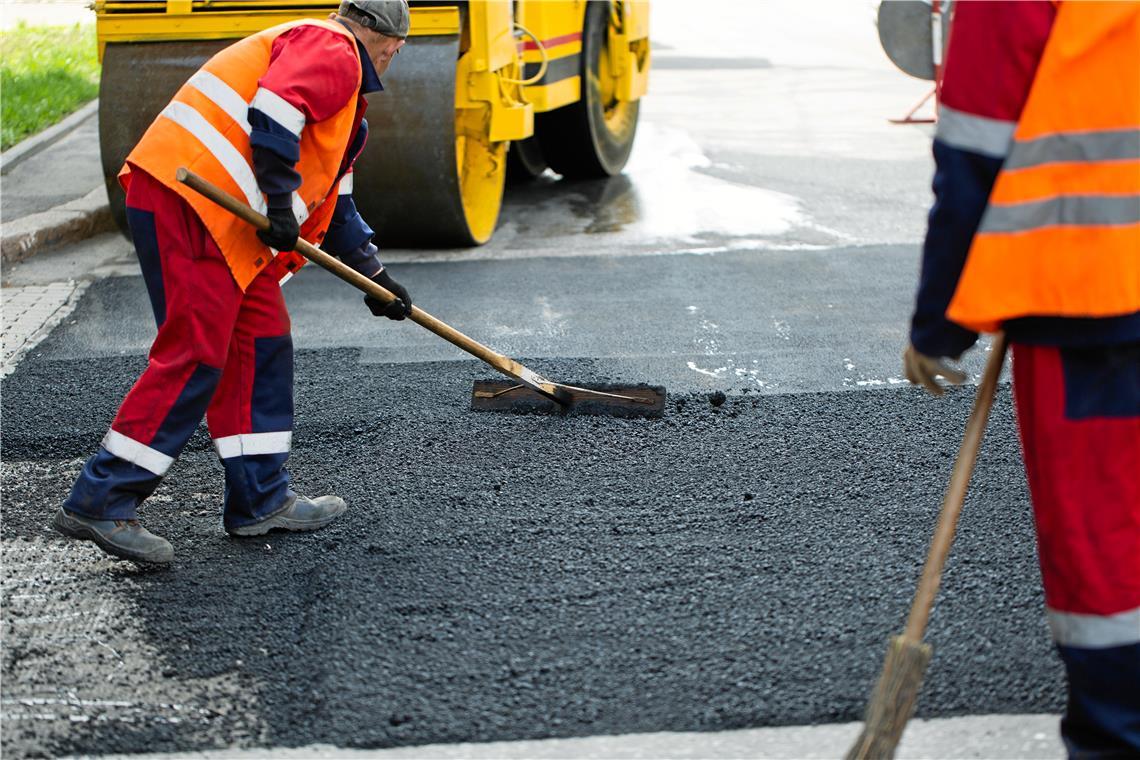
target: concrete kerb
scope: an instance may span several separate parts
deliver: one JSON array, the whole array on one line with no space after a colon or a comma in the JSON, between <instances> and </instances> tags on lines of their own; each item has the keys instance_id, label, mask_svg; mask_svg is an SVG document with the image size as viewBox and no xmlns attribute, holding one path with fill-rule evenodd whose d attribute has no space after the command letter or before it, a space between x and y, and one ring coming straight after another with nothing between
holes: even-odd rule
<instances>
[{"instance_id":1,"label":"concrete kerb","mask_svg":"<svg viewBox=\"0 0 1140 760\"><path fill-rule=\"evenodd\" d=\"M46 248L85 239L99 233L113 230L115 226L110 209L105 187L99 186L82 198L40 213L29 215L0 226L0 257L4 264L10 265L27 258Z\"/></svg>"},{"instance_id":2,"label":"concrete kerb","mask_svg":"<svg viewBox=\"0 0 1140 760\"><path fill-rule=\"evenodd\" d=\"M114 228L105 188L101 186L94 189L85 196L42 212L28 215L0 225L0 260L9 265L25 259L46 248L66 243L75 242ZM27 139L0 155L0 174L6 174L17 165L54 144L97 114L100 101L96 100L86 105L57 124Z\"/></svg>"}]
</instances>

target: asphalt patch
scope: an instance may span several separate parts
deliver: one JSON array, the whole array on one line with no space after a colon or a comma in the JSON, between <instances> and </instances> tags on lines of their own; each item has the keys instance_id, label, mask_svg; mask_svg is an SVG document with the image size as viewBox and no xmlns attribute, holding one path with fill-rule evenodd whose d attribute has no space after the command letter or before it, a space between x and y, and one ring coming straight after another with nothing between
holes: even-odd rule
<instances>
[{"instance_id":1,"label":"asphalt patch","mask_svg":"<svg viewBox=\"0 0 1140 760\"><path fill-rule=\"evenodd\" d=\"M53 720L19 720L5 726L5 755L162 751L255 745L372 747L654 731L701 731L859 720L890 635L901 630L970 405L973 389L953 389L940 401L913 389L791 395L728 394L718 407L704 393L671 397L662 420L474 414L467 407L469 387L486 369L474 362L398 365L360 365L356 350L300 351L292 473L302 494L338 493L351 505L345 516L321 532L234 540L221 530L222 472L201 430L140 515L148 528L172 540L177 557L170 572L142 574L115 564L85 566L49 602L63 612L79 601L125 610L119 622L138 631L125 662L94 657L63 668L67 652L6 636L2 675L4 704L66 693L77 699ZM1018 452L1008 385L1001 387L928 636L935 653L918 706L918 716L1055 712L1063 709L1063 677L1046 630L1028 498ZM3 383L4 545L70 548L46 526L83 458L93 451L145 357L68 360L29 359ZM599 384L621 381L592 361L542 360L550 374ZM82 699L108 681L134 701L129 723L114 699Z\"/></svg>"}]
</instances>

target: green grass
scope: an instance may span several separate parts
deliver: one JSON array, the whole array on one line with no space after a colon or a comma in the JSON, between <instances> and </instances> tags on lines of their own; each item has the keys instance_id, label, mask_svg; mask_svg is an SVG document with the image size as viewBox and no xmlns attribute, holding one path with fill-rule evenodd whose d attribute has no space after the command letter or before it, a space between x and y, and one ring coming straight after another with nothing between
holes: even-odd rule
<instances>
[{"instance_id":1,"label":"green grass","mask_svg":"<svg viewBox=\"0 0 1140 760\"><path fill-rule=\"evenodd\" d=\"M98 95L100 66L97 59L95 28L89 24L69 27L31 27L22 25L0 33L0 149L6 149L23 139L57 122Z\"/></svg>"}]
</instances>

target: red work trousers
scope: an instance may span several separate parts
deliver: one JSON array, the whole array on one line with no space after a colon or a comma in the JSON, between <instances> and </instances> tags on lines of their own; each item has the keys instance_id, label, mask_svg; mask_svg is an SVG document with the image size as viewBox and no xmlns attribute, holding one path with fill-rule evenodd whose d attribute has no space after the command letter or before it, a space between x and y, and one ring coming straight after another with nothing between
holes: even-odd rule
<instances>
[{"instance_id":1,"label":"red work trousers","mask_svg":"<svg viewBox=\"0 0 1140 760\"><path fill-rule=\"evenodd\" d=\"M1070 348L1014 344L1013 349L1014 394L1027 476L1034 510L1048 621L1069 678L1069 700L1061 731L1072 757L1140 757L1140 345Z\"/></svg>"},{"instance_id":2,"label":"red work trousers","mask_svg":"<svg viewBox=\"0 0 1140 760\"><path fill-rule=\"evenodd\" d=\"M221 252L194 211L175 193L145 173L134 170L127 195L129 224L158 327L145 371L129 391L98 451L86 464L64 508L96 519L133 520L138 506L155 488L205 416L226 476L224 520L228 528L253 523L281 507L291 493L285 463L290 450L293 415L293 357L289 318L279 284L285 272L272 262L243 292L237 285Z\"/></svg>"}]
</instances>

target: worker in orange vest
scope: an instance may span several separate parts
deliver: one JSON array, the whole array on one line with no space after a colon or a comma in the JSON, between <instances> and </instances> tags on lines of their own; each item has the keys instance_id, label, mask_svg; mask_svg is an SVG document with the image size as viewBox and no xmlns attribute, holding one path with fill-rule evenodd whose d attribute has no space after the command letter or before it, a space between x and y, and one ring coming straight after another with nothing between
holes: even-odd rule
<instances>
[{"instance_id":1,"label":"worker in orange vest","mask_svg":"<svg viewBox=\"0 0 1140 760\"><path fill-rule=\"evenodd\" d=\"M299 235L318 244L399 297L391 305L365 298L373 314L399 320L411 312L411 298L380 263L371 230L360 216L352 199L352 168L367 139L364 94L382 90L380 79L409 34L410 14L406 0L357 0L345 3L327 20L306 20L276 26L231 45L210 59L176 94L125 161L120 177L127 194L127 217L158 327L146 369L124 400L97 452L87 461L67 500L55 515L54 527L66 536L93 541L110 554L138 562L165 564L173 560L173 546L140 526L136 509L155 489L204 416L225 471L224 528L234 536L262 535L272 529L316 530L345 512L345 502L334 495L308 499L293 492L285 465L291 446L293 415L293 353L289 318L280 288L305 261L293 251ZM259 232L175 180L180 167L189 168L269 217L270 229Z\"/></svg>"},{"instance_id":2,"label":"worker in orange vest","mask_svg":"<svg viewBox=\"0 0 1140 760\"><path fill-rule=\"evenodd\" d=\"M1035 2L956 2L935 142L935 198L923 251L923 268L903 366L908 379L941 396L937 376L959 384L966 376L946 362L972 346L979 332L1005 331L1012 345L1014 396L1028 482L1034 509L1047 619L1068 675L1069 699L1060 731L1072 757L1140 757L1140 3Z\"/></svg>"}]
</instances>

